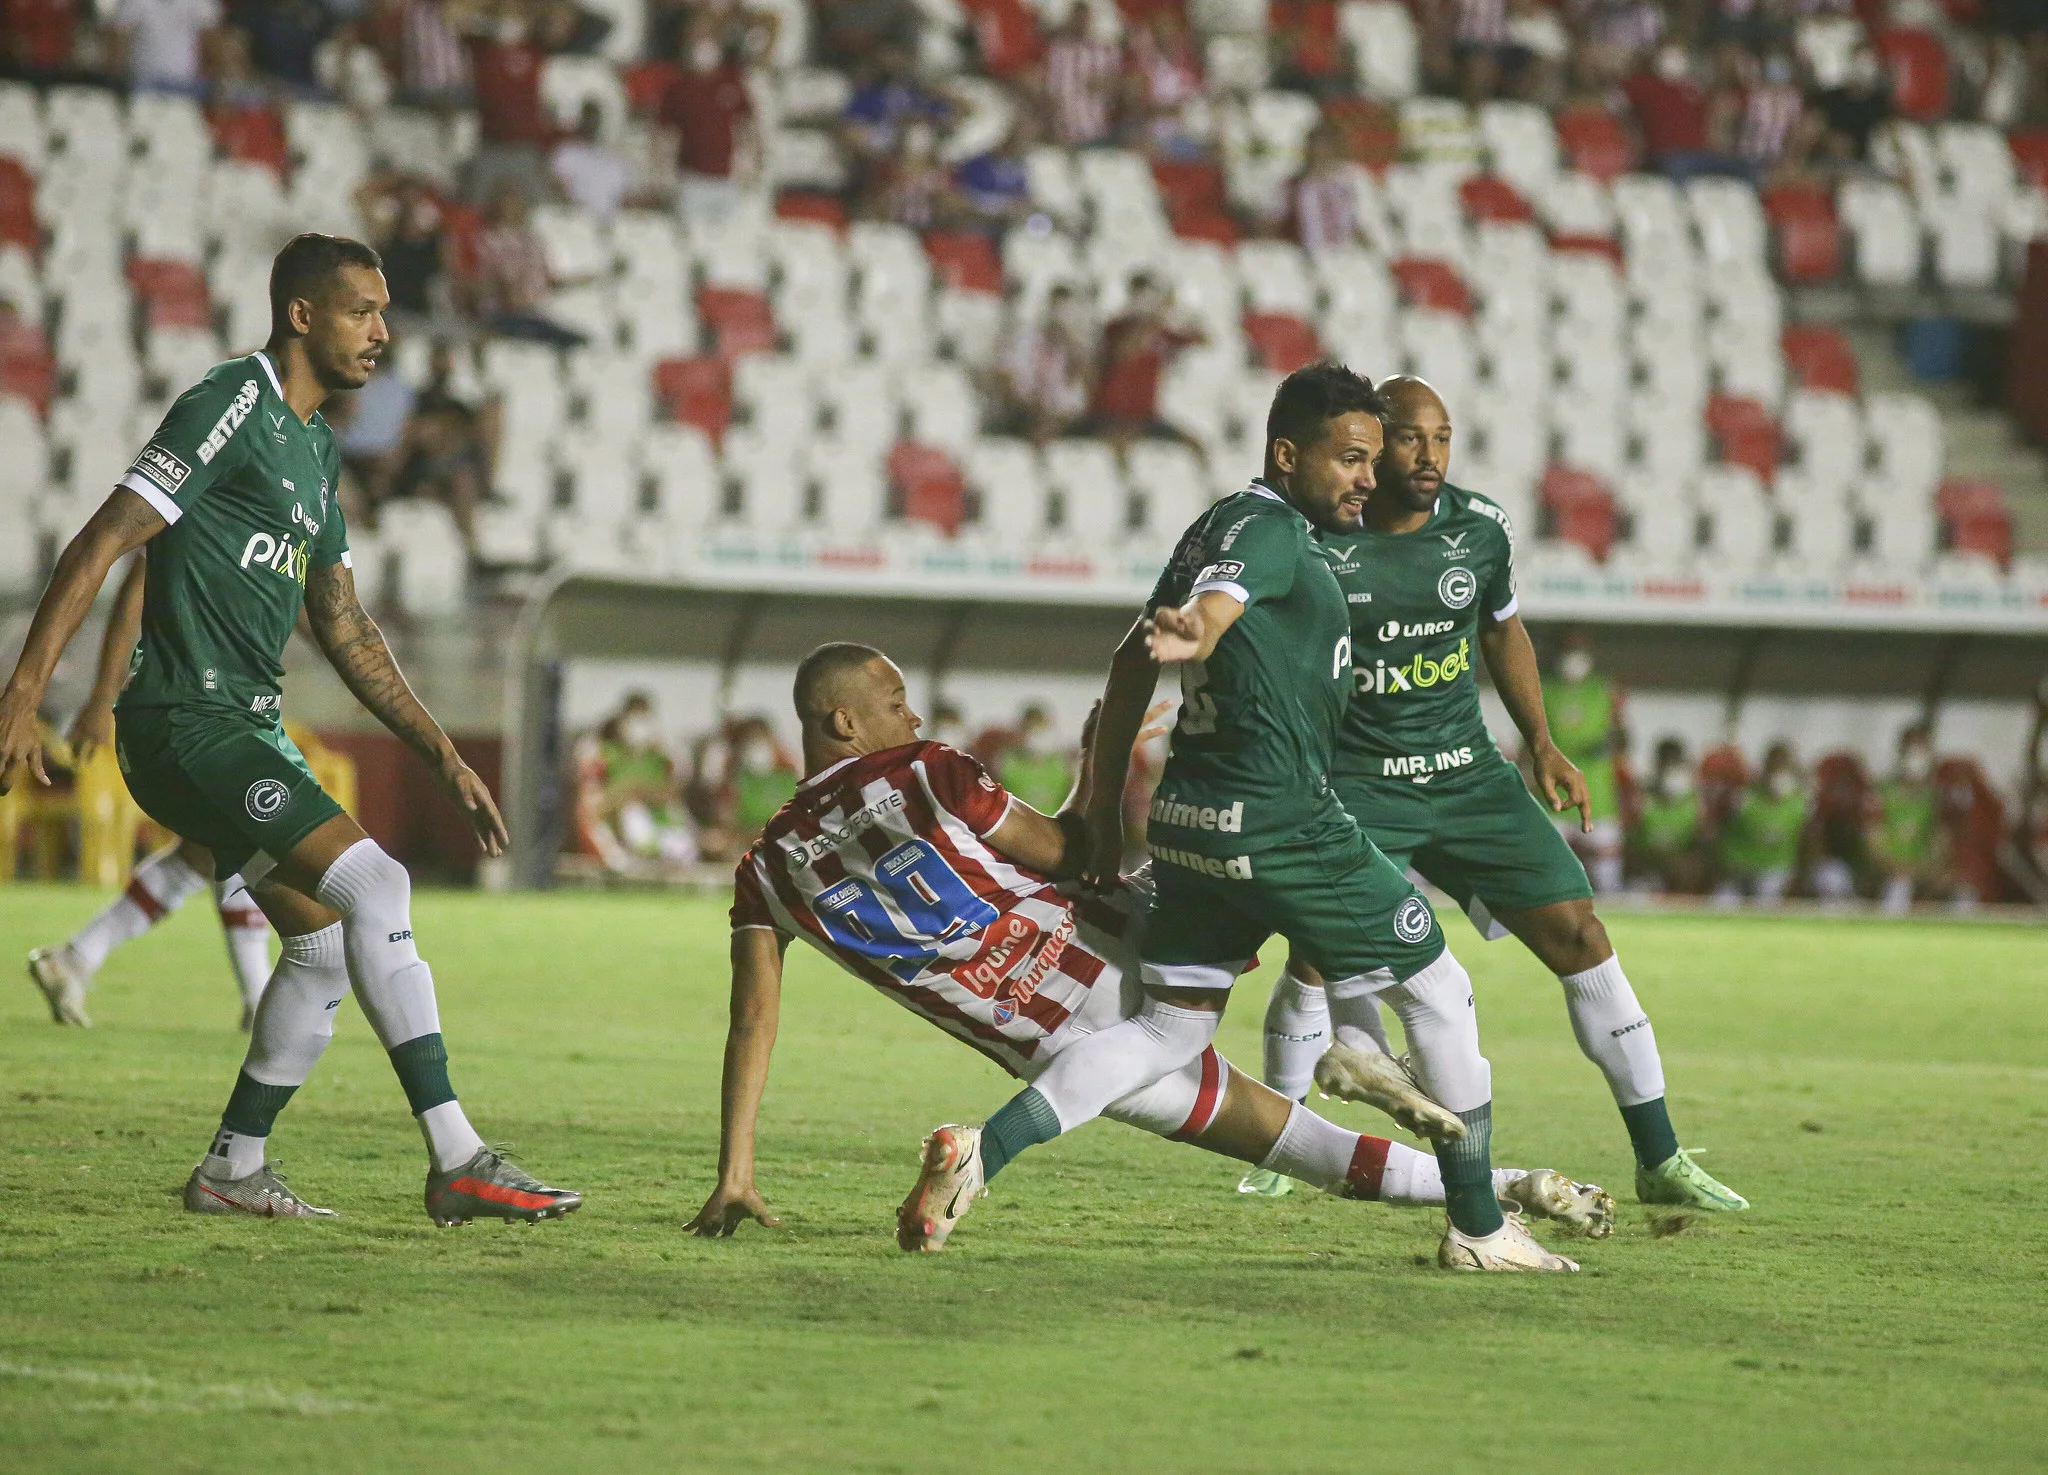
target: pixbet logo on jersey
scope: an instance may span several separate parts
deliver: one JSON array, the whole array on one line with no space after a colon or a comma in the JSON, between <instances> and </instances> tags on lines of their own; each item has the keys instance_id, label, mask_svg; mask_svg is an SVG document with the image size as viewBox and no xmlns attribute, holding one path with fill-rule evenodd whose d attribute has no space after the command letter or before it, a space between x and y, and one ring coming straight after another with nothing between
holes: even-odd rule
<instances>
[{"instance_id":1,"label":"pixbet logo on jersey","mask_svg":"<svg viewBox=\"0 0 2048 1475\"><path fill-rule=\"evenodd\" d=\"M288 533L275 536L259 531L250 536L238 565L242 568L260 567L279 572L303 585L308 572L308 544L302 541L295 544Z\"/></svg>"},{"instance_id":2,"label":"pixbet logo on jersey","mask_svg":"<svg viewBox=\"0 0 2048 1475\"><path fill-rule=\"evenodd\" d=\"M1426 689L1453 680L1471 670L1468 639L1461 638L1457 648L1436 660L1417 652L1409 661L1390 664L1384 659L1377 660L1370 666L1361 665L1354 667L1355 688L1358 694L1394 694Z\"/></svg>"}]
</instances>

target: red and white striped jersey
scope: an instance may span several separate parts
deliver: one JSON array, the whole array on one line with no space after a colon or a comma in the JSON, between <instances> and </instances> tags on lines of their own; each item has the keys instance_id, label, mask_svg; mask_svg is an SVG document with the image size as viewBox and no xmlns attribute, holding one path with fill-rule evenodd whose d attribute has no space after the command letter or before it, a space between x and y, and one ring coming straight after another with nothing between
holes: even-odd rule
<instances>
[{"instance_id":1,"label":"red and white striped jersey","mask_svg":"<svg viewBox=\"0 0 2048 1475\"><path fill-rule=\"evenodd\" d=\"M738 863L731 920L734 930L759 927L803 939L885 994L981 1051L1015 1074L1082 1004L1099 978L1118 971L1077 934L1077 921L1120 937L1129 919L1116 906L1060 895L1051 879L1005 859L986 842L1015 802L975 758L940 743L918 742L841 762L804 781Z\"/></svg>"}]
</instances>

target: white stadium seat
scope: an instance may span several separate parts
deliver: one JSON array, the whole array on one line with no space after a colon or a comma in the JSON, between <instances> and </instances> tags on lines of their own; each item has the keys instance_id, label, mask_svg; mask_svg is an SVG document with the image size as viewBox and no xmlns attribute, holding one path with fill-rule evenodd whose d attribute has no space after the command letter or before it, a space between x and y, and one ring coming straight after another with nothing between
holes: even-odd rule
<instances>
[{"instance_id":1,"label":"white stadium seat","mask_svg":"<svg viewBox=\"0 0 2048 1475\"><path fill-rule=\"evenodd\" d=\"M1838 212L1853 243L1857 277L1868 285L1905 286L1917 281L1922 263L1922 231L1905 190L1891 181L1853 178L1843 183L1838 195Z\"/></svg>"},{"instance_id":2,"label":"white stadium seat","mask_svg":"<svg viewBox=\"0 0 2048 1475\"><path fill-rule=\"evenodd\" d=\"M1989 216L1965 208L1937 215L1929 224L1935 274L1943 286L1954 288L1987 289L1996 285L2000 271L2001 230L1998 222Z\"/></svg>"},{"instance_id":3,"label":"white stadium seat","mask_svg":"<svg viewBox=\"0 0 2048 1475\"><path fill-rule=\"evenodd\" d=\"M1044 453L1045 481L1058 494L1060 509L1059 530L1062 540L1075 548L1097 553L1124 538L1127 529L1128 498L1112 452L1106 443L1097 439L1067 438L1048 443Z\"/></svg>"},{"instance_id":4,"label":"white stadium seat","mask_svg":"<svg viewBox=\"0 0 2048 1475\"><path fill-rule=\"evenodd\" d=\"M1413 96L1420 87L1420 39L1413 16L1399 0L1347 0L1340 10L1340 30L1352 53L1354 74L1363 93L1383 101L1396 101Z\"/></svg>"},{"instance_id":5,"label":"white stadium seat","mask_svg":"<svg viewBox=\"0 0 2048 1475\"><path fill-rule=\"evenodd\" d=\"M746 423L763 436L797 441L816 432L819 411L812 389L814 369L792 357L756 353L739 359L733 369L734 404L747 412Z\"/></svg>"},{"instance_id":6,"label":"white stadium seat","mask_svg":"<svg viewBox=\"0 0 2048 1475\"><path fill-rule=\"evenodd\" d=\"M1314 318L1316 291L1307 256L1291 242L1272 240L1248 241L1238 248L1237 263L1246 296L1254 312L1288 314L1306 319Z\"/></svg>"},{"instance_id":7,"label":"white stadium seat","mask_svg":"<svg viewBox=\"0 0 2048 1475\"><path fill-rule=\"evenodd\" d=\"M1548 113L1534 104L1514 101L1493 101L1482 104L1478 111L1479 129L1490 155L1492 172L1509 182L1526 197L1532 198L1543 190L1559 170L1559 153L1555 131Z\"/></svg>"},{"instance_id":8,"label":"white stadium seat","mask_svg":"<svg viewBox=\"0 0 2048 1475\"><path fill-rule=\"evenodd\" d=\"M1810 483L1803 470L1790 467L1779 474L1775 488L1775 501L1791 525L1787 555L1801 572L1828 574L1847 566L1854 558L1857 520L1849 502L1838 492Z\"/></svg>"},{"instance_id":9,"label":"white stadium seat","mask_svg":"<svg viewBox=\"0 0 2048 1475\"><path fill-rule=\"evenodd\" d=\"M1627 560L1653 569L1678 571L1694 560L1699 511L1692 498L1684 490L1685 483L1654 477L1624 481L1618 500L1628 519Z\"/></svg>"},{"instance_id":10,"label":"white stadium seat","mask_svg":"<svg viewBox=\"0 0 2048 1475\"><path fill-rule=\"evenodd\" d=\"M920 442L940 447L959 455L965 453L979 438L980 405L970 380L957 365L929 365L904 376L902 399L909 413L911 437Z\"/></svg>"},{"instance_id":11,"label":"white stadium seat","mask_svg":"<svg viewBox=\"0 0 2048 1475\"><path fill-rule=\"evenodd\" d=\"M1181 443L1144 439L1131 445L1126 456L1127 482L1137 504L1140 518L1140 540L1145 546L1161 551L1171 549L1184 531L1209 503L1208 477L1195 450Z\"/></svg>"},{"instance_id":12,"label":"white stadium seat","mask_svg":"<svg viewBox=\"0 0 2048 1475\"><path fill-rule=\"evenodd\" d=\"M1576 171L1560 172L1548 186L1531 201L1536 211L1552 231L1559 234L1598 237L1612 235L1615 225L1614 209L1608 190L1593 176Z\"/></svg>"},{"instance_id":13,"label":"white stadium seat","mask_svg":"<svg viewBox=\"0 0 2048 1475\"><path fill-rule=\"evenodd\" d=\"M1696 502L1709 528L1708 560L1734 572L1760 571L1769 561L1774 547L1776 513L1755 473L1744 466L1722 465L1705 471L1697 484Z\"/></svg>"},{"instance_id":14,"label":"white stadium seat","mask_svg":"<svg viewBox=\"0 0 2048 1475\"><path fill-rule=\"evenodd\" d=\"M1864 427L1874 455L1873 479L1915 501L1930 499L1939 481L1945 455L1944 430L1940 415L1929 400L1912 393L1873 393L1864 402Z\"/></svg>"},{"instance_id":15,"label":"white stadium seat","mask_svg":"<svg viewBox=\"0 0 2048 1475\"><path fill-rule=\"evenodd\" d=\"M1032 546L1043 534L1047 521L1046 492L1039 454L1027 441L982 436L968 450L961 467L980 509L973 526L998 547Z\"/></svg>"},{"instance_id":16,"label":"white stadium seat","mask_svg":"<svg viewBox=\"0 0 2048 1475\"><path fill-rule=\"evenodd\" d=\"M641 441L638 464L653 484L656 505L654 510L672 527L696 530L711 523L719 505L720 473L713 448L704 433L692 425L664 425L655 427Z\"/></svg>"},{"instance_id":17,"label":"white stadium seat","mask_svg":"<svg viewBox=\"0 0 2048 1475\"><path fill-rule=\"evenodd\" d=\"M1799 454L1798 463L1805 482L1831 495L1843 492L1864 473L1866 459L1862 413L1852 396L1796 388L1788 396L1783 426Z\"/></svg>"}]
</instances>

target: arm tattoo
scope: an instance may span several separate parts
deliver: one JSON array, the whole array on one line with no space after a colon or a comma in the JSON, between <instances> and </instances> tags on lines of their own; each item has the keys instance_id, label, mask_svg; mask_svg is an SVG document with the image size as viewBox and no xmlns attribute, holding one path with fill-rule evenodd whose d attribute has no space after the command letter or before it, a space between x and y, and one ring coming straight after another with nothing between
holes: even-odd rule
<instances>
[{"instance_id":1,"label":"arm tattoo","mask_svg":"<svg viewBox=\"0 0 2048 1475\"><path fill-rule=\"evenodd\" d=\"M339 563L308 572L306 608L308 622L327 659L362 705L431 764L439 764L453 750L448 738L410 688L379 629L357 599L352 571Z\"/></svg>"}]
</instances>

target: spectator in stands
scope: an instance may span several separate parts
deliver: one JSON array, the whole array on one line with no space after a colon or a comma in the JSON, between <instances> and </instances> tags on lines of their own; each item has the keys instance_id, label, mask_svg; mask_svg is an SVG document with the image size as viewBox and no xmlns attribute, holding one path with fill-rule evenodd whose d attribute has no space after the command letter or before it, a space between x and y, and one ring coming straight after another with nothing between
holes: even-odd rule
<instances>
[{"instance_id":1,"label":"spectator in stands","mask_svg":"<svg viewBox=\"0 0 2048 1475\"><path fill-rule=\"evenodd\" d=\"M1044 813L1058 813L1073 785L1075 746L1055 729L1050 714L1042 704L1030 703L1023 708L1012 741L1005 745L995 763L996 777L1009 792Z\"/></svg>"},{"instance_id":2,"label":"spectator in stands","mask_svg":"<svg viewBox=\"0 0 2048 1475\"><path fill-rule=\"evenodd\" d=\"M998 237L1031 214L1028 175L1025 160L1025 128L1021 123L1013 125L997 147L967 160L957 170L958 205L967 222Z\"/></svg>"},{"instance_id":3,"label":"spectator in stands","mask_svg":"<svg viewBox=\"0 0 2048 1475\"><path fill-rule=\"evenodd\" d=\"M581 346L585 337L547 317L542 307L553 287L571 284L553 280L542 246L528 225L529 210L525 196L515 184L502 185L493 202L491 221L479 239L477 273L468 285L472 314L492 333L565 347Z\"/></svg>"},{"instance_id":4,"label":"spectator in stands","mask_svg":"<svg viewBox=\"0 0 2048 1475\"><path fill-rule=\"evenodd\" d=\"M383 59L386 70L397 79L400 99L410 104L448 110L467 106L474 96L474 77L468 49L461 38L457 5L448 0L373 0L363 31Z\"/></svg>"},{"instance_id":5,"label":"spectator in stands","mask_svg":"<svg viewBox=\"0 0 2048 1475\"><path fill-rule=\"evenodd\" d=\"M1636 71L1665 33L1664 10L1652 0L1577 0L1568 7L1576 31L1582 38L1580 48L1590 75L1609 83L1616 82Z\"/></svg>"},{"instance_id":6,"label":"spectator in stands","mask_svg":"<svg viewBox=\"0 0 2048 1475\"><path fill-rule=\"evenodd\" d=\"M198 98L205 92L201 50L209 34L223 23L224 13L218 0L118 0L109 16L119 56L131 86L138 91L166 91Z\"/></svg>"},{"instance_id":7,"label":"spectator in stands","mask_svg":"<svg viewBox=\"0 0 2048 1475\"><path fill-rule=\"evenodd\" d=\"M1717 847L1718 877L1715 900L1730 904L1747 896L1773 907L1782 902L1797 875L1811 806L1809 790L1790 745L1780 742L1770 746L1757 779L1744 789L1720 828Z\"/></svg>"},{"instance_id":8,"label":"spectator in stands","mask_svg":"<svg viewBox=\"0 0 2048 1475\"><path fill-rule=\"evenodd\" d=\"M907 129L915 122L942 129L949 120L950 109L943 98L918 83L909 54L892 47L881 49L861 72L842 118L842 138L855 158L868 166L898 155Z\"/></svg>"},{"instance_id":9,"label":"spectator in stands","mask_svg":"<svg viewBox=\"0 0 2048 1475\"><path fill-rule=\"evenodd\" d=\"M594 99L583 102L576 131L558 143L549 158L549 170L563 195L572 203L601 222L609 222L625 202L632 186L632 169L623 156L603 141L604 109Z\"/></svg>"},{"instance_id":10,"label":"spectator in stands","mask_svg":"<svg viewBox=\"0 0 2048 1475\"><path fill-rule=\"evenodd\" d=\"M1376 239L1366 228L1361 202L1371 183L1360 166L1345 156L1340 133L1326 120L1312 129L1306 141L1303 170L1286 187L1287 218L1291 234L1310 254L1361 243L1383 250L1393 243Z\"/></svg>"},{"instance_id":11,"label":"spectator in stands","mask_svg":"<svg viewBox=\"0 0 2048 1475\"><path fill-rule=\"evenodd\" d=\"M370 240L383 258L385 279L392 299L388 317L398 326L416 328L446 312L443 293L446 266L443 212L429 184L419 177L381 169L374 172L358 192L356 204Z\"/></svg>"},{"instance_id":12,"label":"spectator in stands","mask_svg":"<svg viewBox=\"0 0 2048 1475\"><path fill-rule=\"evenodd\" d=\"M692 811L700 825L700 843L707 858L724 859L736 856L756 839L765 823L795 792L800 769L779 743L766 719L757 714L728 720L718 732L699 740L694 756L693 775L687 793Z\"/></svg>"},{"instance_id":13,"label":"spectator in stands","mask_svg":"<svg viewBox=\"0 0 2048 1475\"><path fill-rule=\"evenodd\" d=\"M643 691L628 692L617 710L603 721L592 740L578 746L577 810L579 832L610 870L624 875L655 876L672 873L695 862L698 855L697 837L685 806L674 760L660 740L650 695Z\"/></svg>"},{"instance_id":14,"label":"spectator in stands","mask_svg":"<svg viewBox=\"0 0 2048 1475\"><path fill-rule=\"evenodd\" d=\"M546 8L513 3L469 17L463 29L469 48L479 135L478 150L470 162L466 190L472 200L492 199L504 182L517 183L528 198L542 198L551 188L544 154L553 142L555 129L541 95L541 78L550 43L566 39L560 14Z\"/></svg>"},{"instance_id":15,"label":"spectator in stands","mask_svg":"<svg viewBox=\"0 0 2048 1475\"><path fill-rule=\"evenodd\" d=\"M1804 124L1804 97L1797 83L1794 64L1788 52L1775 51L1763 58L1759 76L1742 93L1736 139L1737 152L1758 182L1767 181L1790 161L1797 161L1808 141Z\"/></svg>"},{"instance_id":16,"label":"spectator in stands","mask_svg":"<svg viewBox=\"0 0 2048 1475\"><path fill-rule=\"evenodd\" d=\"M474 543L475 512L489 492L496 431L494 407L474 405L454 391L454 351L444 342L433 345L428 381L414 397L397 445L381 459L382 480L371 484L372 505L379 507L391 500L405 498L439 502L448 508L467 542Z\"/></svg>"},{"instance_id":17,"label":"spectator in stands","mask_svg":"<svg viewBox=\"0 0 2048 1475\"><path fill-rule=\"evenodd\" d=\"M336 27L338 8L317 0L232 0L229 16L234 27L247 36L250 56L257 70L284 85L296 96L312 98L321 92L315 73L315 58L321 44Z\"/></svg>"},{"instance_id":18,"label":"spectator in stands","mask_svg":"<svg viewBox=\"0 0 2048 1475\"><path fill-rule=\"evenodd\" d=\"M55 79L69 73L74 63L81 16L89 20L91 13L84 0L0 0L0 71L39 80Z\"/></svg>"},{"instance_id":19,"label":"spectator in stands","mask_svg":"<svg viewBox=\"0 0 2048 1475\"><path fill-rule=\"evenodd\" d=\"M686 30L680 60L681 73L662 98L658 120L677 136L678 204L684 222L713 224L726 218L739 203L744 182L758 164L759 154L752 105L743 71L733 50L721 42L715 17L701 10Z\"/></svg>"},{"instance_id":20,"label":"spectator in stands","mask_svg":"<svg viewBox=\"0 0 2048 1475\"><path fill-rule=\"evenodd\" d=\"M1091 409L1094 429L1120 444L1141 434L1180 439L1182 434L1160 420L1155 409L1160 378L1166 367L1180 352L1207 340L1199 326L1173 315L1171 290L1150 271L1139 271L1129 279L1127 309L1105 327Z\"/></svg>"},{"instance_id":21,"label":"spectator in stands","mask_svg":"<svg viewBox=\"0 0 2048 1475\"><path fill-rule=\"evenodd\" d=\"M1096 342L1093 316L1080 290L1063 281L1053 286L1042 309L1034 318L1016 312L1001 341L989 387L997 424L1004 432L1024 435L1041 444L1071 431L1087 411L1091 392Z\"/></svg>"},{"instance_id":22,"label":"spectator in stands","mask_svg":"<svg viewBox=\"0 0 2048 1475\"><path fill-rule=\"evenodd\" d=\"M1175 160L1203 158L1209 151L1209 127L1202 62L1184 15L1178 8L1158 8L1132 29L1126 48L1124 108L1130 123L1127 131L1134 145L1159 158Z\"/></svg>"},{"instance_id":23,"label":"spectator in stands","mask_svg":"<svg viewBox=\"0 0 2048 1475\"><path fill-rule=\"evenodd\" d=\"M815 7L822 55L829 64L856 68L890 51L905 56L916 55L923 23L922 14L911 0L821 0Z\"/></svg>"},{"instance_id":24,"label":"spectator in stands","mask_svg":"<svg viewBox=\"0 0 2048 1475\"><path fill-rule=\"evenodd\" d=\"M1641 797L1629 843L1630 870L1635 876L1649 879L1662 891L1692 894L1704 893L1711 872L1706 821L1691 762L1681 739L1669 735L1657 743L1650 780Z\"/></svg>"},{"instance_id":25,"label":"spectator in stands","mask_svg":"<svg viewBox=\"0 0 2048 1475\"><path fill-rule=\"evenodd\" d=\"M861 212L873 218L887 220L920 232L951 225L961 213L951 170L940 160L938 134L929 122L917 118L904 129L896 154L878 162L868 173L868 187Z\"/></svg>"},{"instance_id":26,"label":"spectator in stands","mask_svg":"<svg viewBox=\"0 0 2048 1475\"><path fill-rule=\"evenodd\" d=\"M1475 106L1500 94L1513 62L1504 0L1458 0L1453 13L1451 51L1458 91L1468 105Z\"/></svg>"},{"instance_id":27,"label":"spectator in stands","mask_svg":"<svg viewBox=\"0 0 2048 1475\"><path fill-rule=\"evenodd\" d=\"M1108 141L1114 124L1118 82L1122 67L1121 49L1113 42L1099 39L1093 34L1093 13L1087 0L1077 0L1046 42L1041 85L1052 139L1063 147L1082 147Z\"/></svg>"},{"instance_id":28,"label":"spectator in stands","mask_svg":"<svg viewBox=\"0 0 2048 1475\"><path fill-rule=\"evenodd\" d=\"M416 391L399 372L379 372L359 391L334 398L334 414L327 417L336 435L346 476L343 485L344 508L350 519L373 525L377 498L386 494L395 477L398 454L416 398ZM386 355L394 353L399 335L395 331Z\"/></svg>"},{"instance_id":29,"label":"spectator in stands","mask_svg":"<svg viewBox=\"0 0 2048 1475\"><path fill-rule=\"evenodd\" d=\"M1839 85L1820 88L1817 101L1830 133L1830 151L1842 160L1859 160L1867 157L1872 136L1891 115L1890 89L1875 51L1866 43L1859 41L1844 67Z\"/></svg>"},{"instance_id":30,"label":"spectator in stands","mask_svg":"<svg viewBox=\"0 0 2048 1475\"><path fill-rule=\"evenodd\" d=\"M1544 0L1506 0L1506 29L1514 95L1549 109L1556 106L1562 96L1566 69L1572 50L1572 38L1555 10Z\"/></svg>"},{"instance_id":31,"label":"spectator in stands","mask_svg":"<svg viewBox=\"0 0 2048 1475\"><path fill-rule=\"evenodd\" d=\"M1906 913L1915 897L1929 898L1939 893L1944 867L1931 735L1925 724L1914 724L1900 734L1893 771L1876 785L1874 819L1869 838L1869 852L1885 912L1896 915Z\"/></svg>"},{"instance_id":32,"label":"spectator in stands","mask_svg":"<svg viewBox=\"0 0 2048 1475\"><path fill-rule=\"evenodd\" d=\"M1739 55L1727 58L1717 86L1712 92L1697 79L1692 55L1682 46L1673 42L1658 49L1654 68L1628 78L1623 88L1632 103L1649 161L1678 184L1699 176L1722 174L1749 177L1745 163L1732 152L1732 127L1739 100Z\"/></svg>"},{"instance_id":33,"label":"spectator in stands","mask_svg":"<svg viewBox=\"0 0 2048 1475\"><path fill-rule=\"evenodd\" d=\"M276 81L258 70L252 53L248 33L236 27L224 27L213 34L209 46L208 110L217 123L227 115L239 112L268 112L278 107L280 89Z\"/></svg>"}]
</instances>

